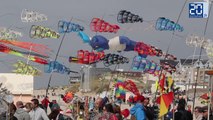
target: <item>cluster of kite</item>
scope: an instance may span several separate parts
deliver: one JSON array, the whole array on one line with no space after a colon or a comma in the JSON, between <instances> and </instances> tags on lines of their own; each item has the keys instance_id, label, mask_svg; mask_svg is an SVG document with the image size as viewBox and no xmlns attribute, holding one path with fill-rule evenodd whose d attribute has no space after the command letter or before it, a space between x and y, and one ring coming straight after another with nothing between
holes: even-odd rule
<instances>
[{"instance_id":1,"label":"cluster of kite","mask_svg":"<svg viewBox=\"0 0 213 120\"><path fill-rule=\"evenodd\" d=\"M133 60L131 68L133 70L137 70L141 71L145 73L149 73L151 74L158 75L160 70L161 70L161 66L153 62L148 60L145 58L139 57L141 56L137 56L133 58Z\"/></svg>"},{"instance_id":2,"label":"cluster of kite","mask_svg":"<svg viewBox=\"0 0 213 120\"><path fill-rule=\"evenodd\" d=\"M131 40L127 37L123 36L118 36L108 40L104 36L98 35L94 36L90 41L90 37L88 37L85 33L81 32L79 36L83 39L84 42L89 43L89 44L93 49L97 51L101 51L108 50L108 49L114 51L137 51L139 55L145 58L147 57L147 55L153 56L164 57L167 59L171 60L175 60L176 58L176 57L170 54L166 54L162 52L162 50L156 48L156 47L148 45L142 42L138 42Z\"/></svg>"},{"instance_id":3,"label":"cluster of kite","mask_svg":"<svg viewBox=\"0 0 213 120\"><path fill-rule=\"evenodd\" d=\"M178 24L173 21L170 20L163 17L159 17L156 22L155 28L156 30L165 31L176 31L176 30L180 32L182 32L184 30L182 26Z\"/></svg>"},{"instance_id":4,"label":"cluster of kite","mask_svg":"<svg viewBox=\"0 0 213 120\"><path fill-rule=\"evenodd\" d=\"M120 23L132 23L139 22L143 22L143 20L140 16L139 18L139 15L136 15L130 12L125 10L121 10L118 14L117 17L117 21Z\"/></svg>"},{"instance_id":5,"label":"cluster of kite","mask_svg":"<svg viewBox=\"0 0 213 120\"><path fill-rule=\"evenodd\" d=\"M45 73L58 72L56 73L64 74L67 73L65 74L70 74L70 72L72 72L70 69L60 63L56 61L50 61L49 63L45 65L44 70Z\"/></svg>"},{"instance_id":6,"label":"cluster of kite","mask_svg":"<svg viewBox=\"0 0 213 120\"><path fill-rule=\"evenodd\" d=\"M93 18L90 24L90 27L91 31L96 32L104 32L117 33L117 31L121 28L117 25L113 25L107 22L106 22L103 20L99 18Z\"/></svg>"},{"instance_id":7,"label":"cluster of kite","mask_svg":"<svg viewBox=\"0 0 213 120\"><path fill-rule=\"evenodd\" d=\"M11 29L4 28L0 28L0 39L12 40L16 40L18 37L22 37L22 33L19 32Z\"/></svg>"},{"instance_id":8,"label":"cluster of kite","mask_svg":"<svg viewBox=\"0 0 213 120\"><path fill-rule=\"evenodd\" d=\"M105 54L104 56L104 52L95 52L97 53L86 51L88 50L78 50L77 55L77 57L72 57L72 55L69 59L69 62L75 62L81 64L91 64L95 63L99 61L103 58L104 58Z\"/></svg>"},{"instance_id":9,"label":"cluster of kite","mask_svg":"<svg viewBox=\"0 0 213 120\"><path fill-rule=\"evenodd\" d=\"M37 22L46 21L47 20L47 16L43 14L37 13L39 12L32 11L25 9L24 9L21 14L21 18L22 22Z\"/></svg>"},{"instance_id":10,"label":"cluster of kite","mask_svg":"<svg viewBox=\"0 0 213 120\"><path fill-rule=\"evenodd\" d=\"M103 63L106 67L110 67L108 66L116 64L121 64L128 63L129 61L129 59L125 57L115 54L110 54L110 53L106 55L105 56L104 52L90 52L86 50L78 50L77 55L77 57L74 57L70 56L69 58L69 62L72 62L82 64L91 64L96 63L100 61L103 61Z\"/></svg>"},{"instance_id":11,"label":"cluster of kite","mask_svg":"<svg viewBox=\"0 0 213 120\"><path fill-rule=\"evenodd\" d=\"M30 30L30 37L35 39L38 38L55 38L56 39L60 37L60 34L54 31L49 28L41 26L32 25L32 26Z\"/></svg>"},{"instance_id":12,"label":"cluster of kite","mask_svg":"<svg viewBox=\"0 0 213 120\"><path fill-rule=\"evenodd\" d=\"M22 61L18 61L18 62L14 64L15 70L12 71L18 74L23 74L37 76L41 74L41 70L40 72L37 68L35 68L32 66L27 64Z\"/></svg>"},{"instance_id":13,"label":"cluster of kite","mask_svg":"<svg viewBox=\"0 0 213 120\"><path fill-rule=\"evenodd\" d=\"M178 59L174 56L170 54L163 53L162 50L157 48L153 46L148 45L142 42L137 42L134 48L134 51L137 51L139 55L147 55L161 57L165 57L163 58L171 60L175 60Z\"/></svg>"},{"instance_id":14,"label":"cluster of kite","mask_svg":"<svg viewBox=\"0 0 213 120\"><path fill-rule=\"evenodd\" d=\"M64 33L77 32L85 30L84 29L84 27L78 24L70 22L68 22L60 20L58 23L58 27L59 33Z\"/></svg>"},{"instance_id":15,"label":"cluster of kite","mask_svg":"<svg viewBox=\"0 0 213 120\"><path fill-rule=\"evenodd\" d=\"M146 66L144 62L140 62L139 66L134 66L133 69L139 69L143 71L147 71L154 74L155 72L165 68L162 67L167 65L160 66L156 64L145 59L147 56L151 56L164 57L170 60L174 60L177 58L170 54L166 54L161 50L153 46L146 44L142 42L137 42L132 40L125 36L117 36L108 40L108 39L101 35L96 35L91 38L83 32L85 28L78 24L61 20L58 23L58 33L51 29L43 26L32 25L30 29L30 38L38 39L41 38L54 38L56 39L60 37L60 33L64 33L77 32L84 42L89 44L93 49L97 51L96 53L82 50L78 50L77 57L70 57L68 62L74 62L82 64L92 64L97 62L102 61L105 66L108 66L116 64L121 64L128 63L129 59L125 57L115 54L109 54L105 55L103 50L108 50L120 52L121 51L136 51L141 58L142 61L146 60ZM45 73L57 72L62 74L66 73L68 74L72 71L68 68L56 61L51 61L45 60L49 57L46 52L51 51L45 46L40 44L36 44L28 42L13 41L22 35L21 33L10 29L2 28L0 31L0 44L0 52L7 53L26 58L29 60L45 65ZM90 30L94 32L102 32L117 33L120 28L118 25L109 23L99 18L96 17L91 20L90 25ZM156 30L183 31L183 27L168 19L161 17L156 21ZM130 23L143 22L143 18L126 10L120 10L117 16L117 23ZM47 16L38 12L28 10L24 9L21 14L21 18L22 22L39 22L47 20ZM29 50L31 52L24 52L12 49L4 44L11 45ZM137 63L137 61L134 62Z\"/></svg>"},{"instance_id":16,"label":"cluster of kite","mask_svg":"<svg viewBox=\"0 0 213 120\"><path fill-rule=\"evenodd\" d=\"M131 68L133 70L138 70L143 72L146 73L157 75L159 75L159 72L161 69L166 71L170 73L172 73L176 71L176 70L175 66L173 66L167 63L162 63L159 65L145 58L139 57L141 56L138 56L134 57Z\"/></svg>"},{"instance_id":17,"label":"cluster of kite","mask_svg":"<svg viewBox=\"0 0 213 120\"><path fill-rule=\"evenodd\" d=\"M121 56L116 54L110 54L110 53L106 55L105 54L104 58L100 59L104 62L103 63L106 67L116 64L120 64L129 63L129 59L126 57Z\"/></svg>"}]
</instances>

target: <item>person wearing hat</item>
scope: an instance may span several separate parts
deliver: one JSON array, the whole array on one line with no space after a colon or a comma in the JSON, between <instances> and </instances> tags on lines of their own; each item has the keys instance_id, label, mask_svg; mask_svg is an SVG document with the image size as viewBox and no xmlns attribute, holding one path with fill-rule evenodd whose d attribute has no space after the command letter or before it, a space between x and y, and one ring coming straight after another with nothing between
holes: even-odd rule
<instances>
[{"instance_id":1,"label":"person wearing hat","mask_svg":"<svg viewBox=\"0 0 213 120\"><path fill-rule=\"evenodd\" d=\"M208 106L204 106L203 108L202 106L202 110L203 116L202 120L208 120ZM209 113L210 113L209 117L210 115L209 120L213 120L212 112L211 109Z\"/></svg>"},{"instance_id":2,"label":"person wearing hat","mask_svg":"<svg viewBox=\"0 0 213 120\"><path fill-rule=\"evenodd\" d=\"M136 104L133 106L134 107L130 109L131 116L131 120L146 120L146 115L145 115L143 103L145 98L143 97L145 96L139 95L137 96L135 96L134 100Z\"/></svg>"}]
</instances>

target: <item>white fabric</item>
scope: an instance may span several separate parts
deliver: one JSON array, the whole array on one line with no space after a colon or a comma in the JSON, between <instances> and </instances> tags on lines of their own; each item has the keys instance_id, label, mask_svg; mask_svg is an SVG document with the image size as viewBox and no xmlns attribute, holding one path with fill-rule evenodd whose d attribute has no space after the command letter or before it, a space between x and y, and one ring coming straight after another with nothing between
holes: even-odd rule
<instances>
[{"instance_id":1,"label":"white fabric","mask_svg":"<svg viewBox=\"0 0 213 120\"><path fill-rule=\"evenodd\" d=\"M126 44L121 44L119 38L119 36L115 37L111 39L110 38L108 45L109 43L109 49L113 51L122 51L126 48Z\"/></svg>"},{"instance_id":2,"label":"white fabric","mask_svg":"<svg viewBox=\"0 0 213 120\"><path fill-rule=\"evenodd\" d=\"M31 110L29 113L30 115L30 119L33 120L49 120L49 118L47 116L46 112L42 109L39 107L38 106L35 110Z\"/></svg>"}]
</instances>

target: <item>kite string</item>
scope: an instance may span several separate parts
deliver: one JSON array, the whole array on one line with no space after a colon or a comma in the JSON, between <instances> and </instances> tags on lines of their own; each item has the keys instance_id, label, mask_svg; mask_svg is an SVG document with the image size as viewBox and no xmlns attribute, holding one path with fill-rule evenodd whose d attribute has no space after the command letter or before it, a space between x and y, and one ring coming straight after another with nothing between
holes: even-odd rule
<instances>
[{"instance_id":1,"label":"kite string","mask_svg":"<svg viewBox=\"0 0 213 120\"><path fill-rule=\"evenodd\" d=\"M178 16L176 23L178 23L182 13L188 0L185 0L184 4L183 5L181 9L181 10ZM171 39L166 51L166 54L168 54L168 52L173 41L173 38L174 38L174 33L175 33L175 31L173 31ZM159 77L158 77L158 84L159 84L161 77L163 73L163 69L160 71ZM157 93L159 85L156 87L155 97L154 97L154 100L156 100ZM166 59L166 56L164 57L164 61ZM174 115L173 115L173 119L174 119ZM173 101L174 101L174 100ZM173 103L174 104L174 103ZM174 105L173 105L174 106Z\"/></svg>"},{"instance_id":2,"label":"kite string","mask_svg":"<svg viewBox=\"0 0 213 120\"><path fill-rule=\"evenodd\" d=\"M55 62L57 60L61 47L65 37L66 33L65 31L64 34L60 43L59 47L57 51L56 56L54 60ZM49 78L48 85L46 91L46 97L48 95L48 91L50 86L51 79L52 81L53 70L52 70ZM70 19L70 23L72 21L73 17ZM66 31L67 31L67 30L66 29Z\"/></svg>"}]
</instances>

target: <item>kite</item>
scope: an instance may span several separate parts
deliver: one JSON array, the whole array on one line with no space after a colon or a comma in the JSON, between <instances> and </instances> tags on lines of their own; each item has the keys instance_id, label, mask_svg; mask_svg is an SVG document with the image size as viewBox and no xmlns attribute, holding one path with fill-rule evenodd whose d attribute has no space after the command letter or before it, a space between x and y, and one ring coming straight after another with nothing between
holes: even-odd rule
<instances>
[{"instance_id":1,"label":"kite","mask_svg":"<svg viewBox=\"0 0 213 120\"><path fill-rule=\"evenodd\" d=\"M21 57L26 58L34 62L36 62L42 64L48 64L48 61L42 58L35 56L28 56L21 53L17 51L10 48L9 47L2 44L0 44L0 52L1 52L14 55Z\"/></svg>"},{"instance_id":2,"label":"kite","mask_svg":"<svg viewBox=\"0 0 213 120\"><path fill-rule=\"evenodd\" d=\"M18 37L22 37L22 33L11 29L4 28L0 28L0 39L13 40L19 39L18 38Z\"/></svg>"},{"instance_id":3,"label":"kite","mask_svg":"<svg viewBox=\"0 0 213 120\"><path fill-rule=\"evenodd\" d=\"M156 22L155 29L161 31L176 31L176 30L180 32L182 32L184 30L182 26L178 24L173 21L170 20L163 17L159 17Z\"/></svg>"},{"instance_id":4,"label":"kite","mask_svg":"<svg viewBox=\"0 0 213 120\"><path fill-rule=\"evenodd\" d=\"M43 38L41 39L46 38L52 38L56 39L60 37L60 34L54 31L49 28L41 26L32 25L30 31L30 37L35 39L39 38Z\"/></svg>"},{"instance_id":5,"label":"kite","mask_svg":"<svg viewBox=\"0 0 213 120\"><path fill-rule=\"evenodd\" d=\"M104 58L100 59L102 60L104 65L107 67L111 66L109 65L120 64L129 63L129 59L126 57L121 56L116 54L110 54L110 53L106 55L105 54Z\"/></svg>"},{"instance_id":6,"label":"kite","mask_svg":"<svg viewBox=\"0 0 213 120\"><path fill-rule=\"evenodd\" d=\"M72 71L68 68L60 63L56 61L50 61L49 63L44 66L44 72L47 73L56 72L62 74L66 74L64 73L69 74L71 73L69 72L77 73L79 72Z\"/></svg>"},{"instance_id":7,"label":"kite","mask_svg":"<svg viewBox=\"0 0 213 120\"><path fill-rule=\"evenodd\" d=\"M186 40L186 44L190 47L201 47L206 48L210 42L212 40L208 39L208 40L203 37L198 36L194 35L191 35L187 37Z\"/></svg>"},{"instance_id":8,"label":"kite","mask_svg":"<svg viewBox=\"0 0 213 120\"><path fill-rule=\"evenodd\" d=\"M211 58L213 57L213 43L211 39L207 39L204 37L202 37L194 35L191 35L187 37L186 40L186 44L190 47L200 47L206 50L207 56Z\"/></svg>"},{"instance_id":9,"label":"kite","mask_svg":"<svg viewBox=\"0 0 213 120\"><path fill-rule=\"evenodd\" d=\"M1 43L12 45L18 47L32 51L43 55L44 56L49 56L44 52L49 51L51 50L46 46L41 44L38 44L30 42L25 42L10 40L0 40Z\"/></svg>"},{"instance_id":10,"label":"kite","mask_svg":"<svg viewBox=\"0 0 213 120\"><path fill-rule=\"evenodd\" d=\"M126 96L126 91L124 89L124 82L123 82L119 80L118 80L115 86L115 95L117 99L121 100L125 100Z\"/></svg>"},{"instance_id":11,"label":"kite","mask_svg":"<svg viewBox=\"0 0 213 120\"><path fill-rule=\"evenodd\" d=\"M39 12L32 11L25 9L23 11L22 9L21 17L21 21L24 22L36 22L47 21L47 16L43 14L37 13Z\"/></svg>"},{"instance_id":12,"label":"kite","mask_svg":"<svg viewBox=\"0 0 213 120\"><path fill-rule=\"evenodd\" d=\"M130 12L125 10L122 10L118 13L117 20L119 23L130 23L143 22L143 19L137 15L134 14Z\"/></svg>"},{"instance_id":13,"label":"kite","mask_svg":"<svg viewBox=\"0 0 213 120\"><path fill-rule=\"evenodd\" d=\"M89 43L90 46L95 50L99 52L102 51L107 50L118 51L116 52L123 51L137 51L139 55L145 58L147 57L147 55L153 56L164 57L167 59L174 60L176 59L176 57L172 55L168 54L162 52L162 50L158 49L157 48L146 44L142 42L138 42L131 40L127 37L123 36L118 36L113 38L109 40L108 40L104 37L100 35L98 35L94 36L90 41L90 39L85 33L81 32L79 32L79 36L82 38L85 43Z\"/></svg>"},{"instance_id":14,"label":"kite","mask_svg":"<svg viewBox=\"0 0 213 120\"><path fill-rule=\"evenodd\" d=\"M41 75L41 71L34 67L23 62L23 61L19 61L15 64L14 65L14 66L16 70L13 70L13 72L20 74L31 75L36 76Z\"/></svg>"},{"instance_id":15,"label":"kite","mask_svg":"<svg viewBox=\"0 0 213 120\"><path fill-rule=\"evenodd\" d=\"M85 30L84 29L84 27L79 25L80 24L76 24L74 23L68 22L61 20L58 22L58 27L59 33L64 33L77 32Z\"/></svg>"},{"instance_id":16,"label":"kite","mask_svg":"<svg viewBox=\"0 0 213 120\"><path fill-rule=\"evenodd\" d=\"M131 68L133 70L139 70L145 73L153 74L155 75L159 75L160 70L162 69L170 73L174 73L176 70L175 66L173 66L167 63L161 63L161 65L159 65L147 59L140 56L135 56L137 57L134 57Z\"/></svg>"},{"instance_id":17,"label":"kite","mask_svg":"<svg viewBox=\"0 0 213 120\"><path fill-rule=\"evenodd\" d=\"M97 53L86 51L88 50L78 50L77 55L77 57L72 57L72 55L69 59L69 62L73 62L81 64L91 64L95 63L99 61L103 58L104 58L105 54L104 56L104 52L95 52Z\"/></svg>"},{"instance_id":18,"label":"kite","mask_svg":"<svg viewBox=\"0 0 213 120\"><path fill-rule=\"evenodd\" d=\"M113 25L107 22L106 22L103 20L99 18L93 18L90 24L90 27L91 31L96 32L104 32L117 33L117 31L121 28L117 25Z\"/></svg>"}]
</instances>

